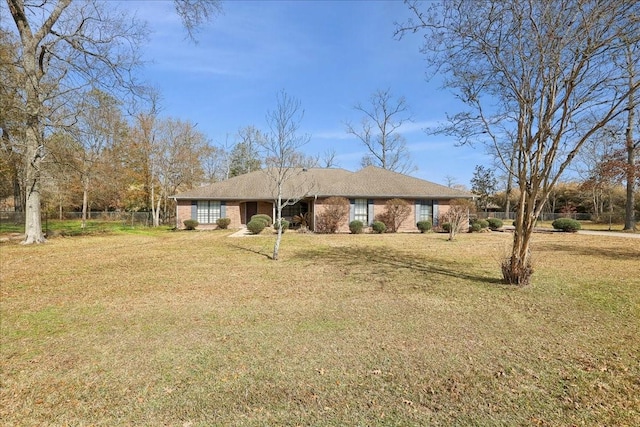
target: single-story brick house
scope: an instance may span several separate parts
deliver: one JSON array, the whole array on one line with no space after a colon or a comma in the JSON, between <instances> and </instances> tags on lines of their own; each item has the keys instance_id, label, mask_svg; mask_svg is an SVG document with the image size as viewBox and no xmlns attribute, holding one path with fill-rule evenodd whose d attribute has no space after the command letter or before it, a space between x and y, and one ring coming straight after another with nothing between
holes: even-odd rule
<instances>
[{"instance_id":1,"label":"single-story brick house","mask_svg":"<svg viewBox=\"0 0 640 427\"><path fill-rule=\"evenodd\" d=\"M296 203L283 209L282 216L290 221L294 215L308 213L311 220L310 228L313 229L316 217L324 208L323 203L328 197L339 196L350 200L349 220L342 226L341 231L348 232L348 222L357 218L369 226L378 214L384 212L386 201L395 198L402 198L411 205L412 212L399 231L417 231L416 223L421 220L430 220L434 224L438 224L438 217L447 211L450 200L458 198L471 199L473 194L420 179L372 166L353 172L338 168L322 168L294 169L283 190L283 197L301 199ZM199 228L216 228L217 219L223 217L231 218L230 228L239 228L246 224L253 215L260 213L275 217L275 188L274 181L266 170L259 170L178 194L174 196L177 208L177 226L182 229L184 220L195 219L200 223Z\"/></svg>"}]
</instances>

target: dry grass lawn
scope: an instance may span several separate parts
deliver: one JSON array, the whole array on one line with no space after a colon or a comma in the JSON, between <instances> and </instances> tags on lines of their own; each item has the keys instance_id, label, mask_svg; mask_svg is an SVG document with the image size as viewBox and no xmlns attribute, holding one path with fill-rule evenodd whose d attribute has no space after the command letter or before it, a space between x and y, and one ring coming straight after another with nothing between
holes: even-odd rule
<instances>
[{"instance_id":1,"label":"dry grass lawn","mask_svg":"<svg viewBox=\"0 0 640 427\"><path fill-rule=\"evenodd\" d=\"M41 246L0 245L1 279L0 420L4 426L67 425L79 426L150 425L185 426L343 425L614 426L640 426L640 240L570 234L536 234L534 242L535 273L532 287L516 289L500 285L498 263L508 250L511 237L508 233L463 234L453 243L440 234L356 235L306 235L286 233L279 262L269 260L273 236L230 238L227 232L161 232L149 234L56 238Z\"/></svg>"}]
</instances>

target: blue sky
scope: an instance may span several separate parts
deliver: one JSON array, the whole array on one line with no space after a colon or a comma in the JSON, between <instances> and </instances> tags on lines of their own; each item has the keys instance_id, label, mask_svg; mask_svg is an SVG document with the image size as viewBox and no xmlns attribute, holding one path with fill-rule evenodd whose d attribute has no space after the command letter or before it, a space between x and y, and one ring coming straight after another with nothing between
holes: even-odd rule
<instances>
[{"instance_id":1,"label":"blue sky","mask_svg":"<svg viewBox=\"0 0 640 427\"><path fill-rule=\"evenodd\" d=\"M233 142L237 130L249 124L266 130L265 114L276 107L276 94L282 90L300 101L305 113L300 129L311 136L311 142L302 150L309 154L321 154L328 149L335 149L338 166L356 171L366 150L356 139L345 132L345 121L359 122L362 116L352 108L358 102L365 104L376 90L389 88L396 97L404 96L415 120L401 128L412 159L418 169L411 175L444 184L448 175L468 187L476 164L491 165L483 147L456 147L454 139L426 134L423 129L445 120L445 114L458 112L461 107L450 92L440 88L439 81L426 81L424 57L419 53L420 35L413 35L400 41L393 38L394 22L403 21L410 13L400 0L388 1L228 1L224 3L224 13L199 31L197 44L187 40L179 19L172 10L172 2L138 1L126 5L138 9L138 16L148 22L152 33L144 54L147 64L144 71L144 78L162 94L162 114L191 121L216 144L224 145L226 141Z\"/></svg>"}]
</instances>

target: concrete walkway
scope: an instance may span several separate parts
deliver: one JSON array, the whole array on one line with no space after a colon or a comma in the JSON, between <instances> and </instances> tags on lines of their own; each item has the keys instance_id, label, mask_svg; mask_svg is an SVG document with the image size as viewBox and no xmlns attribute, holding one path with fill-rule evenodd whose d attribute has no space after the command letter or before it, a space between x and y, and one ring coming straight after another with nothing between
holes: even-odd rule
<instances>
[{"instance_id":1,"label":"concrete walkway","mask_svg":"<svg viewBox=\"0 0 640 427\"><path fill-rule=\"evenodd\" d=\"M591 235L611 237L632 238L640 239L640 233L636 233L617 231L611 231L589 230L580 230L576 233L584 235ZM562 233L562 231L549 228L535 228L533 232L550 233ZM511 226L505 226L502 228L506 231L513 231L515 227Z\"/></svg>"},{"instance_id":2,"label":"concrete walkway","mask_svg":"<svg viewBox=\"0 0 640 427\"><path fill-rule=\"evenodd\" d=\"M592 235L605 236L612 237L633 238L640 239L640 233L625 232L619 231L607 231L585 230L579 230L577 234Z\"/></svg>"},{"instance_id":3,"label":"concrete walkway","mask_svg":"<svg viewBox=\"0 0 640 427\"><path fill-rule=\"evenodd\" d=\"M228 236L231 237L242 237L254 235L251 233L250 233L246 227L247 226L244 226L238 230L230 235Z\"/></svg>"}]
</instances>

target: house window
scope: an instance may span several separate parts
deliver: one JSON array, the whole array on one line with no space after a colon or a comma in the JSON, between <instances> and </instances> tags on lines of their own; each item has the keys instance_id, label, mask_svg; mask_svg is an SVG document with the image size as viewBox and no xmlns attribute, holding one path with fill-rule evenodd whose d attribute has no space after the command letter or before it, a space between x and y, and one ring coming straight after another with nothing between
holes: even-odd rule
<instances>
[{"instance_id":1,"label":"house window","mask_svg":"<svg viewBox=\"0 0 640 427\"><path fill-rule=\"evenodd\" d=\"M197 218L198 223L203 224L210 224L215 223L221 216L221 205L220 201L197 201Z\"/></svg>"},{"instance_id":2,"label":"house window","mask_svg":"<svg viewBox=\"0 0 640 427\"><path fill-rule=\"evenodd\" d=\"M362 223L366 225L369 223L368 218L368 203L367 199L354 199L354 220L358 220L362 222Z\"/></svg>"},{"instance_id":3,"label":"house window","mask_svg":"<svg viewBox=\"0 0 640 427\"><path fill-rule=\"evenodd\" d=\"M429 221L433 221L433 200L421 200L418 205L417 220L422 221L428 220Z\"/></svg>"},{"instance_id":4,"label":"house window","mask_svg":"<svg viewBox=\"0 0 640 427\"><path fill-rule=\"evenodd\" d=\"M308 212L308 206L306 202L299 202L292 205L287 205L282 208L281 216L284 218L290 219L297 215L302 215Z\"/></svg>"}]
</instances>

